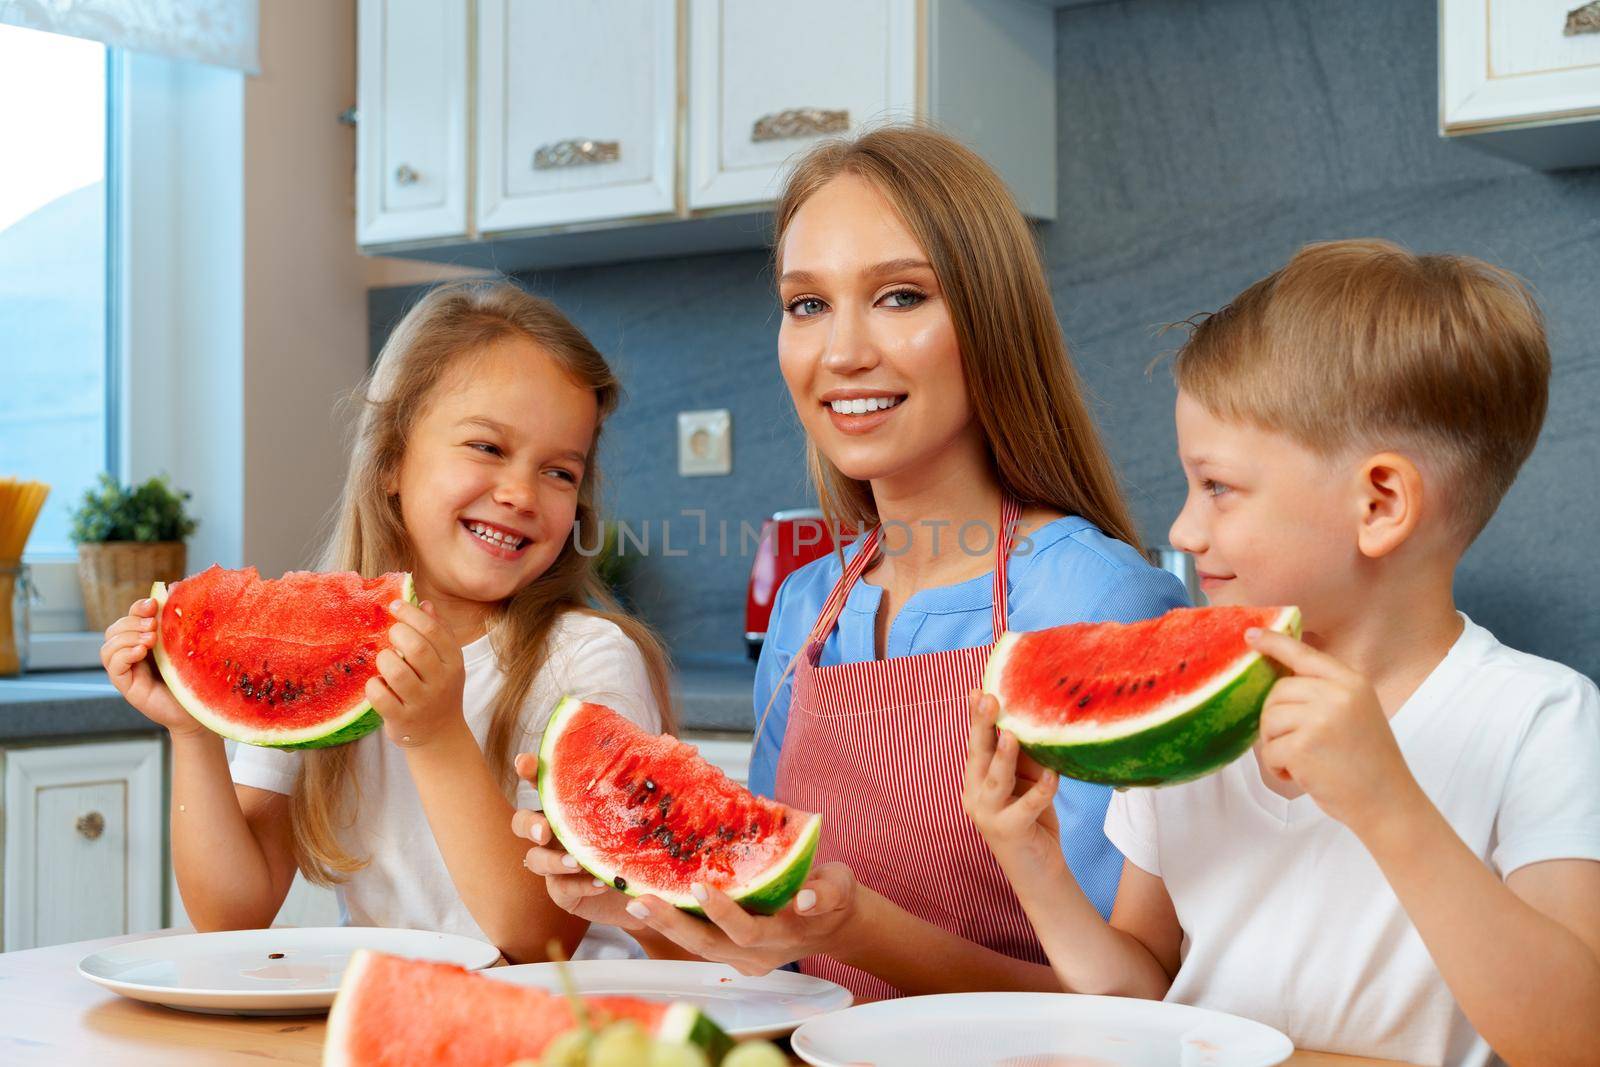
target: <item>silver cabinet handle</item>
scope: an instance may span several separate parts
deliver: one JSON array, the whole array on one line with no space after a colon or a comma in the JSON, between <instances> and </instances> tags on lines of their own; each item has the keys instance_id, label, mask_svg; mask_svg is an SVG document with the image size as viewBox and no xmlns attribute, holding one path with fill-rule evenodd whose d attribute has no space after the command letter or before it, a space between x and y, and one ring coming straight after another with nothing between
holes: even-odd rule
<instances>
[{"instance_id":1,"label":"silver cabinet handle","mask_svg":"<svg viewBox=\"0 0 1600 1067\"><path fill-rule=\"evenodd\" d=\"M103 834L106 824L104 816L99 811L92 811L76 819L75 828L80 835L89 840L96 840Z\"/></svg>"},{"instance_id":2,"label":"silver cabinet handle","mask_svg":"<svg viewBox=\"0 0 1600 1067\"><path fill-rule=\"evenodd\" d=\"M618 161L620 157L620 143L616 141L598 141L590 139L569 139L540 146L534 153L532 167L539 170L574 166L600 164Z\"/></svg>"},{"instance_id":3,"label":"silver cabinet handle","mask_svg":"<svg viewBox=\"0 0 1600 1067\"><path fill-rule=\"evenodd\" d=\"M1567 14L1563 34L1568 37L1583 34L1600 33L1600 0L1595 0L1571 11Z\"/></svg>"},{"instance_id":4,"label":"silver cabinet handle","mask_svg":"<svg viewBox=\"0 0 1600 1067\"><path fill-rule=\"evenodd\" d=\"M418 171L406 164L402 164L395 169L394 181L401 186L409 186L415 184L421 177Z\"/></svg>"},{"instance_id":5,"label":"silver cabinet handle","mask_svg":"<svg viewBox=\"0 0 1600 1067\"><path fill-rule=\"evenodd\" d=\"M849 112L844 109L834 110L815 108L797 108L780 111L763 116L754 123L750 139L756 142L802 138L825 134L846 132L850 127Z\"/></svg>"}]
</instances>

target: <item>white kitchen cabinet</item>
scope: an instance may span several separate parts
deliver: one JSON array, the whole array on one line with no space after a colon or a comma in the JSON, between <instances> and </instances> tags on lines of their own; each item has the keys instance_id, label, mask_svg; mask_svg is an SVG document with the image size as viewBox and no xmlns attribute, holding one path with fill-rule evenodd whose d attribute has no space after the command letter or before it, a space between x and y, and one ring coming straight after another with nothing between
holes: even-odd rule
<instances>
[{"instance_id":1,"label":"white kitchen cabinet","mask_svg":"<svg viewBox=\"0 0 1600 1067\"><path fill-rule=\"evenodd\" d=\"M1056 211L1054 8L1031 0L817 0L801 9L777 0L392 0L359 0L358 242L370 253L403 255L507 271L759 247L768 241L767 218L789 160L820 137L886 121L925 117L971 145L996 168L1030 218L1051 219ZM470 85L474 121L464 121Z\"/></svg>"},{"instance_id":2,"label":"white kitchen cabinet","mask_svg":"<svg viewBox=\"0 0 1600 1067\"><path fill-rule=\"evenodd\" d=\"M468 231L468 0L360 0L358 16L357 241L364 245L466 235Z\"/></svg>"},{"instance_id":3,"label":"white kitchen cabinet","mask_svg":"<svg viewBox=\"0 0 1600 1067\"><path fill-rule=\"evenodd\" d=\"M158 929L162 924L163 860L162 742L154 738L12 749L4 752L4 794L3 946L8 951Z\"/></svg>"},{"instance_id":4,"label":"white kitchen cabinet","mask_svg":"<svg viewBox=\"0 0 1600 1067\"><path fill-rule=\"evenodd\" d=\"M675 207L678 51L676 5L658 0L588 0L580 5L558 0L479 0L477 42L476 210L478 230L487 233L672 213Z\"/></svg>"},{"instance_id":5,"label":"white kitchen cabinet","mask_svg":"<svg viewBox=\"0 0 1600 1067\"><path fill-rule=\"evenodd\" d=\"M1440 133L1548 170L1600 163L1600 4L1579 5L1576 0L1440 0Z\"/></svg>"},{"instance_id":6,"label":"white kitchen cabinet","mask_svg":"<svg viewBox=\"0 0 1600 1067\"><path fill-rule=\"evenodd\" d=\"M972 145L1003 175L1026 214L1038 219L1055 216L1054 12L1028 0L816 0L800 10L782 0L689 0L688 204L693 210L768 203L777 196L786 164L818 139L889 121L926 117Z\"/></svg>"}]
</instances>

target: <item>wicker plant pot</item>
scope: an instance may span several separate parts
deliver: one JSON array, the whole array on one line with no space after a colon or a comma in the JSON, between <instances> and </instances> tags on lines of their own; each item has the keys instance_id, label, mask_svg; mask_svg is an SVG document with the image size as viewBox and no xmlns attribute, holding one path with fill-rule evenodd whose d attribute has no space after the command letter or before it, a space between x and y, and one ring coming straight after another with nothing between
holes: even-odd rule
<instances>
[{"instance_id":1,"label":"wicker plant pot","mask_svg":"<svg viewBox=\"0 0 1600 1067\"><path fill-rule=\"evenodd\" d=\"M131 603L148 596L154 581L174 582L184 577L186 560L184 542L105 542L79 544L78 549L78 572L87 626L92 630L101 631L126 614Z\"/></svg>"}]
</instances>

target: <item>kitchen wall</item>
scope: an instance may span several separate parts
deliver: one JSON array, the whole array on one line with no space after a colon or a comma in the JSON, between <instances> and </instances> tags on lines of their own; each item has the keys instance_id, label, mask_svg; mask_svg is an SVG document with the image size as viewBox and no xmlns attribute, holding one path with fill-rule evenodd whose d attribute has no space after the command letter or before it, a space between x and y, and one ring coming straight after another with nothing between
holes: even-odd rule
<instances>
[{"instance_id":1,"label":"kitchen wall","mask_svg":"<svg viewBox=\"0 0 1600 1067\"><path fill-rule=\"evenodd\" d=\"M1521 479L1463 564L1457 590L1461 607L1508 642L1600 675L1600 574L1594 547L1600 509L1594 471L1600 451L1600 263L1600 170L1542 174L1436 137L1437 6L1429 0L1121 0L1062 11L1057 15L1060 220L1041 229L1058 310L1149 542L1161 542L1183 496L1171 422L1172 388L1163 370L1147 375L1149 362L1176 343L1159 325L1214 308L1311 240L1377 235L1423 250L1472 252L1515 270L1534 284L1549 316L1556 371L1547 430ZM611 423L604 459L613 513L656 534L637 589L641 610L664 630L680 657L738 656L747 561L718 554L716 519L754 520L774 508L806 503L801 439L775 366L776 311L761 252L531 274L523 282L560 302L616 362L633 398ZM675 471L675 412L727 406L734 420L734 475L680 480ZM369 296L375 345L416 290L389 287ZM698 508L712 520L708 548L690 544L699 528L680 512ZM673 518L672 549L688 555L662 556L658 525Z\"/></svg>"}]
</instances>

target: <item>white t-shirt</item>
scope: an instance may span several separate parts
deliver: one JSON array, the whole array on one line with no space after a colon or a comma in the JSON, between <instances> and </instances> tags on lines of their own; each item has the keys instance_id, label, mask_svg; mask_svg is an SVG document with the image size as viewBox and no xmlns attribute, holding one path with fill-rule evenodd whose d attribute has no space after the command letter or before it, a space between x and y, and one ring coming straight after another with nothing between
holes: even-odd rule
<instances>
[{"instance_id":1,"label":"white t-shirt","mask_svg":"<svg viewBox=\"0 0 1600 1067\"><path fill-rule=\"evenodd\" d=\"M340 842L353 855L370 859L337 890L343 922L350 925L410 928L458 934L489 941L460 898L432 834L402 750L379 730L355 742L354 766L359 795L356 821ZM661 715L640 650L614 623L582 612L568 610L551 630L548 660L536 676L522 708L519 737L512 752L537 751L551 711L565 693L608 705L649 731L661 730ZM488 732L492 705L504 677L487 635L462 648L465 663L464 716L481 747ZM234 783L290 794L302 758L298 752L239 745L230 764ZM578 958L621 958L643 955L635 941L619 928L594 923L573 957ZM518 807L540 808L533 785L519 779L516 798ZM543 892L542 884L530 878L529 892Z\"/></svg>"},{"instance_id":2,"label":"white t-shirt","mask_svg":"<svg viewBox=\"0 0 1600 1067\"><path fill-rule=\"evenodd\" d=\"M1268 789L1252 752L1215 774L1185 785L1114 793L1105 824L1106 834L1132 864L1163 879L1184 933L1180 969L1166 999L1253 1018L1285 1032L1299 1047L1433 1065L1479 1067L1500 1062L1468 1023L1378 866L1351 831L1321 811L1310 796L1287 799ZM1463 616L1466 628L1447 655L1389 721L1413 775L1456 832L1502 879L1521 866L1552 859L1600 859L1600 694L1591 680L1559 664L1512 650Z\"/></svg>"}]
</instances>

